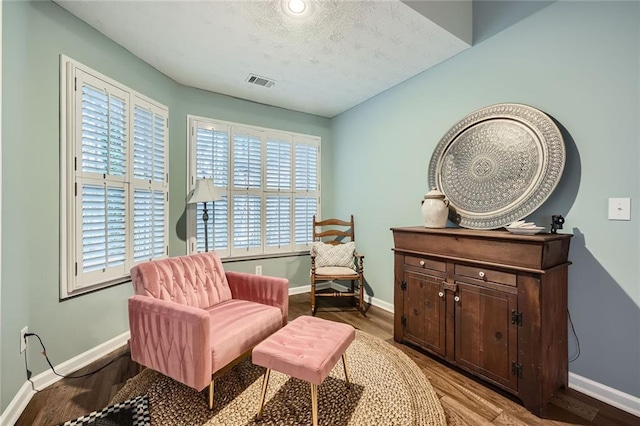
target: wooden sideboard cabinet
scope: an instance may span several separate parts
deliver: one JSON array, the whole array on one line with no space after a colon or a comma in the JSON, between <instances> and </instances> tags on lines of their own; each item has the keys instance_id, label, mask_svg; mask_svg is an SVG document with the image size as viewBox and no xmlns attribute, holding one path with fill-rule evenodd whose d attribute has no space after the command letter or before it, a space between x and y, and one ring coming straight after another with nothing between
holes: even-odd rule
<instances>
[{"instance_id":1,"label":"wooden sideboard cabinet","mask_svg":"<svg viewBox=\"0 0 640 426\"><path fill-rule=\"evenodd\" d=\"M394 240L394 339L398 342L413 344L517 396L528 410L541 417L545 415L546 406L556 390L568 386L567 301L568 252L572 234L515 235L505 231L487 231L456 228L432 229L421 227L392 228Z\"/></svg>"}]
</instances>

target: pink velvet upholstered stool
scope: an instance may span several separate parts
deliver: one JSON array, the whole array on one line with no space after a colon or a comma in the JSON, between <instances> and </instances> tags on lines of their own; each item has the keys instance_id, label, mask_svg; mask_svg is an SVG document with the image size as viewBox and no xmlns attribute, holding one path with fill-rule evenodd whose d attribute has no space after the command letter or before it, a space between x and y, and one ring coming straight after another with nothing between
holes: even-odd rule
<instances>
[{"instance_id":1,"label":"pink velvet upholstered stool","mask_svg":"<svg viewBox=\"0 0 640 426\"><path fill-rule=\"evenodd\" d=\"M339 358L342 357L346 381L349 386L349 380L345 352L355 337L355 329L350 325L326 320L309 316L301 316L292 321L256 346L252 353L252 360L254 364L267 368L264 377L257 417L262 418L263 406L270 373L272 369L282 373L310 383L311 388L312 414L313 425L318 426L318 387L324 380L336 364Z\"/></svg>"}]
</instances>

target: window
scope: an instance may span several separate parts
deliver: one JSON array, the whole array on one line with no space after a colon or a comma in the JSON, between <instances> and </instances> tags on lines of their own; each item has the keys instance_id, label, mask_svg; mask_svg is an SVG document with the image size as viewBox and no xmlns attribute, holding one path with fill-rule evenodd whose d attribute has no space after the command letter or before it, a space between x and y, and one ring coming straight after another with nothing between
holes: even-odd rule
<instances>
[{"instance_id":1,"label":"window","mask_svg":"<svg viewBox=\"0 0 640 426\"><path fill-rule=\"evenodd\" d=\"M62 231L61 299L128 280L130 268L138 263L167 256L168 230L168 163L166 155L168 143L168 112L167 108L100 74L61 55L61 151L61 227Z\"/></svg>"},{"instance_id":2,"label":"window","mask_svg":"<svg viewBox=\"0 0 640 426\"><path fill-rule=\"evenodd\" d=\"M190 130L188 183L193 190L196 179L211 178L215 186L223 188L227 194L222 200L206 203L210 219L206 222L209 247L217 251L221 257L259 256L307 251L312 239L312 217L319 212L319 182L320 138L311 136L244 125L197 117L188 117L188 125ZM188 226L190 231L189 252L203 251L205 247L204 238L203 203L199 203L194 207L189 207Z\"/></svg>"}]
</instances>

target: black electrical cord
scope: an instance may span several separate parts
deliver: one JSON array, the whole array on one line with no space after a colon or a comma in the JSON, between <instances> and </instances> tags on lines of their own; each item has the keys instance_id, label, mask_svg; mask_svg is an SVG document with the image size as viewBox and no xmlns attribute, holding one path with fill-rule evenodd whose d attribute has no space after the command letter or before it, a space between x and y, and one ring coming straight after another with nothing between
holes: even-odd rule
<instances>
[{"instance_id":1,"label":"black electrical cord","mask_svg":"<svg viewBox=\"0 0 640 426\"><path fill-rule=\"evenodd\" d=\"M47 355L45 347L40 336L35 333L25 333L25 339L31 336L35 336L39 341L42 348L42 354L45 358L49 366L55 375L65 378L81 378L89 376L94 374L100 371L119 359L130 355L130 352L128 351L120 355L113 359L109 362L101 367L91 372L85 374L79 375L65 375L57 373L55 370ZM26 350L25 352L25 365L28 379L30 380L31 373L28 369L27 365ZM32 386L33 388L33 381Z\"/></svg>"},{"instance_id":2,"label":"black electrical cord","mask_svg":"<svg viewBox=\"0 0 640 426\"><path fill-rule=\"evenodd\" d=\"M576 355L571 358L570 358L568 362L572 362L578 359L580 355L580 343L571 318L569 310L567 308L568 317L571 327L574 336L576 341L577 351Z\"/></svg>"}]
</instances>

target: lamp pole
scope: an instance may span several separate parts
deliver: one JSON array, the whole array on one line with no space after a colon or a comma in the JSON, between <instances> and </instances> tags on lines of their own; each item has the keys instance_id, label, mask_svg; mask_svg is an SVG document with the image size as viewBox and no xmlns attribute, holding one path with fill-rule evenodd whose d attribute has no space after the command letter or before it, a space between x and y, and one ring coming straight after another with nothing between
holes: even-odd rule
<instances>
[{"instance_id":1,"label":"lamp pole","mask_svg":"<svg viewBox=\"0 0 640 426\"><path fill-rule=\"evenodd\" d=\"M202 218L204 223L205 246L205 252L208 252L208 224L207 224L209 217L207 209L207 203L206 201L202 204L204 204L203 214Z\"/></svg>"}]
</instances>

